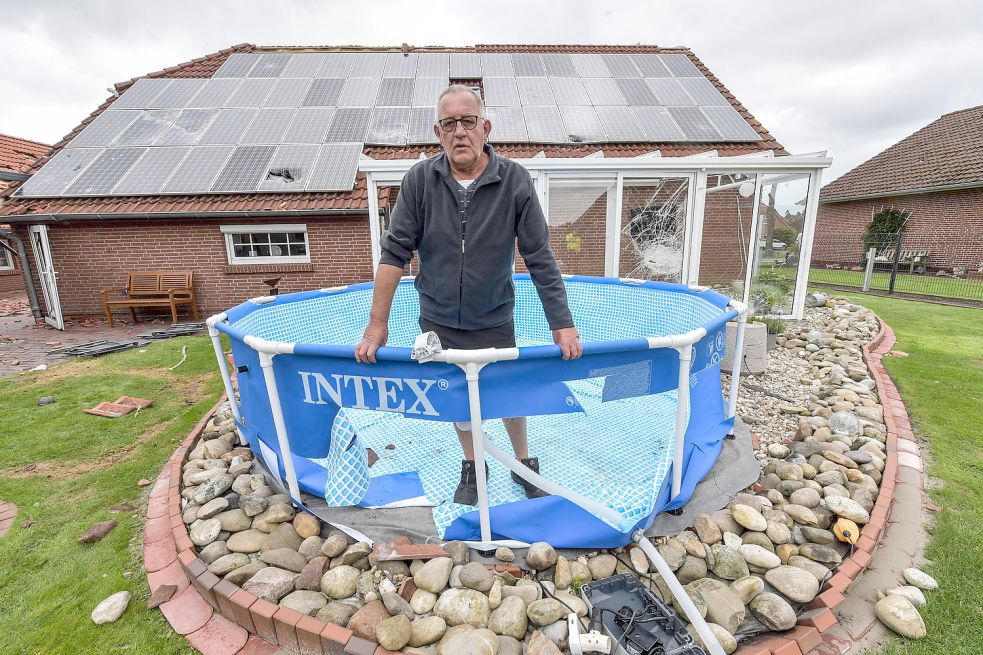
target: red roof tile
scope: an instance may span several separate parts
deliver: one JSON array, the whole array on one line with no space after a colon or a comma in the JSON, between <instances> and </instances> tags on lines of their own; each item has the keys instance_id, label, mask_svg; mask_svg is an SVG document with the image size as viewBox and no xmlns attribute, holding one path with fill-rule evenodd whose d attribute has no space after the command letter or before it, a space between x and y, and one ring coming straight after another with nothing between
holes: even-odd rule
<instances>
[{"instance_id":1,"label":"red roof tile","mask_svg":"<svg viewBox=\"0 0 983 655\"><path fill-rule=\"evenodd\" d=\"M868 160L827 185L821 191L820 202L830 202L863 197L886 196L916 190L961 185L983 184L983 105L947 114Z\"/></svg>"},{"instance_id":2,"label":"red roof tile","mask_svg":"<svg viewBox=\"0 0 983 655\"><path fill-rule=\"evenodd\" d=\"M46 155L53 148L48 145L7 135L0 134L0 170L18 173L26 173L38 159Z\"/></svg>"}]
</instances>

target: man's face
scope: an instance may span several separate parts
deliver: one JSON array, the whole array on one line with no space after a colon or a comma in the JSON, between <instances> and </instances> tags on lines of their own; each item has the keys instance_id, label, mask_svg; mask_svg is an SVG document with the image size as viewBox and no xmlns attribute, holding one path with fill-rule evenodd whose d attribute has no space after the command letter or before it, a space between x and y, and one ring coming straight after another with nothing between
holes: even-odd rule
<instances>
[{"instance_id":1,"label":"man's face","mask_svg":"<svg viewBox=\"0 0 983 655\"><path fill-rule=\"evenodd\" d=\"M481 118L478 103L470 93L450 93L442 98L438 108L438 123L434 128L437 136L447 155L453 169L463 172L474 170L477 166L483 151L483 146L491 129L491 122ZM461 121L457 122L451 132L444 132L440 126L439 121L450 118L460 119L468 116L479 117L475 129L466 130Z\"/></svg>"}]
</instances>

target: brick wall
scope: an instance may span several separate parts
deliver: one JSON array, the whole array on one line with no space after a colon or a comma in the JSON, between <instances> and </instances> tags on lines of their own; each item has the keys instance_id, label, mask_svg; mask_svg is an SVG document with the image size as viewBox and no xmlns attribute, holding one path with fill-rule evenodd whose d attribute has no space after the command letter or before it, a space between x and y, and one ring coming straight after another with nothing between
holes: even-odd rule
<instances>
[{"instance_id":1,"label":"brick wall","mask_svg":"<svg viewBox=\"0 0 983 655\"><path fill-rule=\"evenodd\" d=\"M859 263L863 251L862 234L872 215L884 208L908 209L912 214L903 238L903 248L929 249L929 269L963 267L975 272L983 263L983 189L971 189L835 203L821 203L818 208L816 233L812 259L814 267L829 264L854 265Z\"/></svg>"},{"instance_id":2,"label":"brick wall","mask_svg":"<svg viewBox=\"0 0 983 655\"><path fill-rule=\"evenodd\" d=\"M9 298L26 295L26 288L21 270L19 256L11 253L7 252L7 259L4 258L4 253L0 251L0 264L6 264L9 260L13 265L12 269L4 268L0 268L0 298ZM16 245L14 242L5 240L5 242L16 250ZM2 226L7 230L10 226Z\"/></svg>"},{"instance_id":3,"label":"brick wall","mask_svg":"<svg viewBox=\"0 0 983 655\"><path fill-rule=\"evenodd\" d=\"M126 286L127 271L194 270L198 310L203 318L240 303L249 298L268 294L269 287L262 283L264 279L280 277L279 290L284 293L370 280L372 276L369 227L364 216L287 219L220 220L67 221L49 225L49 238L58 278L58 288L63 313L67 316L103 314L100 292L106 288ZM311 264L228 266L224 235L219 231L222 224L278 224L307 224ZM16 226L16 232L29 243L26 226Z\"/></svg>"},{"instance_id":4,"label":"brick wall","mask_svg":"<svg viewBox=\"0 0 983 655\"><path fill-rule=\"evenodd\" d=\"M707 194L705 203L699 279L700 284L707 285L729 283L735 279L744 279L753 208L753 198L743 198L734 187Z\"/></svg>"}]
</instances>

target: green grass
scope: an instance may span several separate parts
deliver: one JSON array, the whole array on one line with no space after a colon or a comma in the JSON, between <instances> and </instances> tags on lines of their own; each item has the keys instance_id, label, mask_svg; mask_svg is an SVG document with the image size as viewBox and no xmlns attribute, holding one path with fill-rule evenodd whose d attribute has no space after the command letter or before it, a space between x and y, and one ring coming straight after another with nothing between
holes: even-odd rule
<instances>
[{"instance_id":1,"label":"green grass","mask_svg":"<svg viewBox=\"0 0 983 655\"><path fill-rule=\"evenodd\" d=\"M893 328L898 340L894 348L909 353L907 358L884 357L884 366L899 388L918 436L928 441L928 474L941 482L930 494L931 499L942 507L930 529L930 544L925 556L933 562L926 569L940 584L940 590L927 593L928 606L921 611L929 635L924 640L907 642L897 638L885 651L890 655L977 655L983 652L983 604L980 600L983 583L983 447L979 418L983 415L983 310L953 307L879 297L852 295L846 296L871 309Z\"/></svg>"},{"instance_id":2,"label":"green grass","mask_svg":"<svg viewBox=\"0 0 983 655\"><path fill-rule=\"evenodd\" d=\"M903 275L899 272L896 282L895 291L906 293L956 299L983 300L983 280L968 280L928 275ZM826 285L863 288L865 272L834 269L819 269L815 268L810 270L810 285ZM871 289L886 291L889 287L890 272L876 271L872 274ZM795 269L777 269L787 270L790 277L795 277Z\"/></svg>"},{"instance_id":3,"label":"green grass","mask_svg":"<svg viewBox=\"0 0 983 655\"><path fill-rule=\"evenodd\" d=\"M208 337L190 337L151 344L145 349L69 362L48 369L0 379L0 497L19 506L16 522L0 543L0 653L6 655L64 653L194 653L182 637L175 634L159 611L146 609L149 590L142 562L142 535L147 491L136 484L140 478L154 479L171 453L222 392ZM82 414L81 409L124 394L152 399L155 406L114 420ZM108 595L124 589L134 594L127 610L117 623L95 626L88 615ZM120 523L106 538L95 544L78 544L77 537L94 522L111 519ZM126 501L142 507L132 513L109 514L109 506ZM181 346L187 346L188 359L172 372L166 369L181 361ZM51 395L56 403L38 407L37 397ZM29 528L21 527L26 518L34 522Z\"/></svg>"}]
</instances>

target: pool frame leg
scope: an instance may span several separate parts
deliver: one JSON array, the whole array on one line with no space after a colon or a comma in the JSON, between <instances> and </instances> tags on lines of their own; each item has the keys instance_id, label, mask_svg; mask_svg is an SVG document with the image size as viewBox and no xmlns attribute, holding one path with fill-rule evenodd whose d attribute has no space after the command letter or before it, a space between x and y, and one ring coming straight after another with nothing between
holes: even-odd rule
<instances>
[{"instance_id":1,"label":"pool frame leg","mask_svg":"<svg viewBox=\"0 0 983 655\"><path fill-rule=\"evenodd\" d=\"M273 369L273 362L274 354L260 350L258 354L270 403L282 461L287 479L288 490L295 501L300 503L301 497L297 475L295 470L284 420L282 408Z\"/></svg>"},{"instance_id":2,"label":"pool frame leg","mask_svg":"<svg viewBox=\"0 0 983 655\"><path fill-rule=\"evenodd\" d=\"M690 403L690 386L689 382L691 366L693 355L693 344L689 343L675 348L679 354L679 371L677 397L676 436L672 472L672 484L670 501L675 499L679 495L681 487L685 440L685 435L688 425L688 411Z\"/></svg>"},{"instance_id":3,"label":"pool frame leg","mask_svg":"<svg viewBox=\"0 0 983 655\"><path fill-rule=\"evenodd\" d=\"M748 312L745 307L738 317L737 328L735 338L734 353L731 362L732 366L728 405L727 418L732 420L736 415L738 394L740 383L740 375L743 362L744 335ZM728 434L729 437L734 434L735 428L732 426Z\"/></svg>"},{"instance_id":4,"label":"pool frame leg","mask_svg":"<svg viewBox=\"0 0 983 655\"><path fill-rule=\"evenodd\" d=\"M215 323L227 319L224 313L208 319L207 324L208 334L212 342L213 347L218 363L225 390L229 400L232 413L238 427L243 425L239 406L232 383L230 374L225 356L221 346L220 333L214 326Z\"/></svg>"},{"instance_id":5,"label":"pool frame leg","mask_svg":"<svg viewBox=\"0 0 983 655\"><path fill-rule=\"evenodd\" d=\"M468 362L463 365L467 380L471 422L472 443L475 459L475 467L478 497L478 507L480 524L481 540L485 542L491 542L491 534L489 508L487 493L487 479L485 469L485 439L482 424L478 378L480 370L486 364L474 362Z\"/></svg>"}]
</instances>

